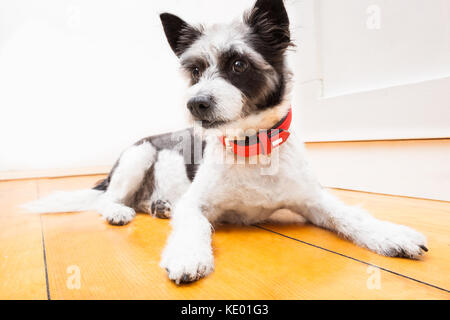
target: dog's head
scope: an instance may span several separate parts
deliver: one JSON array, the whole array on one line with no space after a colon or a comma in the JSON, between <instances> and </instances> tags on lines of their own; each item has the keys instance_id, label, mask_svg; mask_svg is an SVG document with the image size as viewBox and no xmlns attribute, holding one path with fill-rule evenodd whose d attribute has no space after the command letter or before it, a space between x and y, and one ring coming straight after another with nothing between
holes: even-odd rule
<instances>
[{"instance_id":1,"label":"dog's head","mask_svg":"<svg viewBox=\"0 0 450 320\"><path fill-rule=\"evenodd\" d=\"M164 30L171 48L179 58L183 72L188 78L190 82L188 93L187 107L193 120L201 120L203 128L226 128L247 121L251 118L265 118L261 114L280 105L285 96L288 76L285 65L285 51L291 44L288 16L282 0L258 0L250 11L244 14L243 19L226 25L214 25L208 28L192 26L175 15L164 13L160 15ZM287 110L277 110L275 117Z\"/></svg>"}]
</instances>

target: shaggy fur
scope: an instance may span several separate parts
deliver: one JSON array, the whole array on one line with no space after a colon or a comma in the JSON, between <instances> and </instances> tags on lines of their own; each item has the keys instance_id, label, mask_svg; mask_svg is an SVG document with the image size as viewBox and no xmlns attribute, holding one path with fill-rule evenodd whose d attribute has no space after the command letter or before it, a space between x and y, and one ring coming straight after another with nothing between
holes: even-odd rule
<instances>
[{"instance_id":1,"label":"shaggy fur","mask_svg":"<svg viewBox=\"0 0 450 320\"><path fill-rule=\"evenodd\" d=\"M290 107L289 94L290 75L285 62L286 49L291 45L288 16L281 0L258 0L255 5L242 19L227 25L216 25L208 27L194 27L174 15L163 13L161 19L169 44L180 60L181 67L191 85L188 91L187 107L194 122L202 125L187 130L143 139L123 152L109 176L93 189L72 193L60 193L28 205L31 210L41 212L95 209L101 213L110 224L128 224L139 210L163 218L171 217L172 231L162 255L161 266L166 269L169 277L177 283L194 281L213 272L214 262L211 245L212 225L223 222L246 224L258 223L273 218L275 212L279 215L286 209L313 224L334 231L353 242L383 255L416 258L426 249L426 240L423 235L407 227L376 219L361 208L347 206L322 188L309 168L302 143L292 130L290 138L269 156L257 156L241 159L223 146L219 137L230 139L245 138L260 130L270 128L286 115Z\"/></svg>"}]
</instances>

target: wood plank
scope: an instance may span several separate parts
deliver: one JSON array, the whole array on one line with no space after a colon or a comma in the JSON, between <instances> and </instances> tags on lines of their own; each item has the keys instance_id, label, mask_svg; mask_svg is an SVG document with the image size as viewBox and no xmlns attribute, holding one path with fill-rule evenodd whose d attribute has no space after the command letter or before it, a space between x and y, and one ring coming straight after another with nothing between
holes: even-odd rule
<instances>
[{"instance_id":1,"label":"wood plank","mask_svg":"<svg viewBox=\"0 0 450 320\"><path fill-rule=\"evenodd\" d=\"M392 258L381 256L363 248L359 247L329 231L309 225L296 226L290 225L268 225L267 228L291 237L317 245L391 270L449 290L450 284L450 204L446 202L407 198L342 190L331 190L345 202L352 205L361 205L378 218L409 226L427 235L429 251L419 260L412 260L400 258Z\"/></svg>"},{"instance_id":2,"label":"wood plank","mask_svg":"<svg viewBox=\"0 0 450 320\"><path fill-rule=\"evenodd\" d=\"M415 299L446 299L449 295L439 290L383 271L379 272L381 288L377 290L367 285L373 271L368 266L344 257L293 241L253 227L222 227L215 231L213 244L216 260L216 271L205 279L189 285L177 286L167 279L166 273L158 265L163 247L170 230L169 221L156 219L142 213L129 225L121 227L110 226L94 212L79 213L53 214L43 216L51 299L247 299L392 299L396 298ZM78 178L38 180L41 196L56 190L67 190L91 186L99 177L82 177ZM80 289L72 287L70 280L74 270L80 270Z\"/></svg>"},{"instance_id":3,"label":"wood plank","mask_svg":"<svg viewBox=\"0 0 450 320\"><path fill-rule=\"evenodd\" d=\"M0 182L0 299L47 299L45 272L40 216L25 214L23 210L18 207L21 204L33 200L37 198L36 181L22 181Z\"/></svg>"}]
</instances>

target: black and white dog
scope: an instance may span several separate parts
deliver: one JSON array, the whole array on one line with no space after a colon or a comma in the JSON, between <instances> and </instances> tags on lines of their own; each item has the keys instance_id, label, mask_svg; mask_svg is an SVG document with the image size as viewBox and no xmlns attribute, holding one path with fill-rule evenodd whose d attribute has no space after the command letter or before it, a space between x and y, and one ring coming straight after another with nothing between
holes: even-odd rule
<instances>
[{"instance_id":1,"label":"black and white dog","mask_svg":"<svg viewBox=\"0 0 450 320\"><path fill-rule=\"evenodd\" d=\"M292 45L289 28L289 20L282 0L258 0L252 9L240 20L230 24L207 27L192 26L175 15L165 13L160 15L163 27L171 48L179 58L182 69L190 82L187 107L194 122L201 122L200 126L178 132L145 138L124 151L107 178L92 189L55 194L28 205L29 210L40 212L98 210L110 224L121 225L129 223L137 211L149 213L162 218L170 217L173 229L162 255L161 267L167 270L169 278L177 283L197 280L213 272L214 264L211 243L212 225L221 222L250 224L264 221L279 209L289 209L315 225L332 230L359 245L384 255L416 258L427 250L425 236L407 227L376 219L362 209L345 205L321 187L306 163L303 145L289 129L291 110L289 98L290 74L285 61L286 50Z\"/></svg>"}]
</instances>

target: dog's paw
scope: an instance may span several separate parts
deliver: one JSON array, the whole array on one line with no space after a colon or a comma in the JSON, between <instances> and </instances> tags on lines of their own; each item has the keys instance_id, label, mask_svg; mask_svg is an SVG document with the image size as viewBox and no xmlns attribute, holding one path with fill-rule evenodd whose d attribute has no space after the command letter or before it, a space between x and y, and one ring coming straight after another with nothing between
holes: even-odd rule
<instances>
[{"instance_id":1,"label":"dog's paw","mask_svg":"<svg viewBox=\"0 0 450 320\"><path fill-rule=\"evenodd\" d=\"M399 225L384 221L378 221L362 236L363 240L363 244L370 249L382 255L393 257L403 257L412 259L416 259L423 254L424 251L428 251L425 236L418 232L408 227L401 225Z\"/></svg>"},{"instance_id":2,"label":"dog's paw","mask_svg":"<svg viewBox=\"0 0 450 320\"><path fill-rule=\"evenodd\" d=\"M113 225L119 225L119 226L127 224L134 218L136 214L134 210L132 208L124 206L120 205L122 206L116 206L110 210L108 210L107 214L103 214L104 217L108 222L109 223Z\"/></svg>"},{"instance_id":3,"label":"dog's paw","mask_svg":"<svg viewBox=\"0 0 450 320\"><path fill-rule=\"evenodd\" d=\"M172 209L171 205L169 201L159 200L157 200L152 202L151 207L151 214L156 217L158 218L167 219L171 217L171 213Z\"/></svg>"},{"instance_id":4,"label":"dog's paw","mask_svg":"<svg viewBox=\"0 0 450 320\"><path fill-rule=\"evenodd\" d=\"M179 242L177 243L171 243L165 248L160 265L161 267L166 269L169 279L173 280L177 285L181 283L187 283L195 281L210 274L214 269L214 261L212 251L209 246L190 246Z\"/></svg>"}]
</instances>

